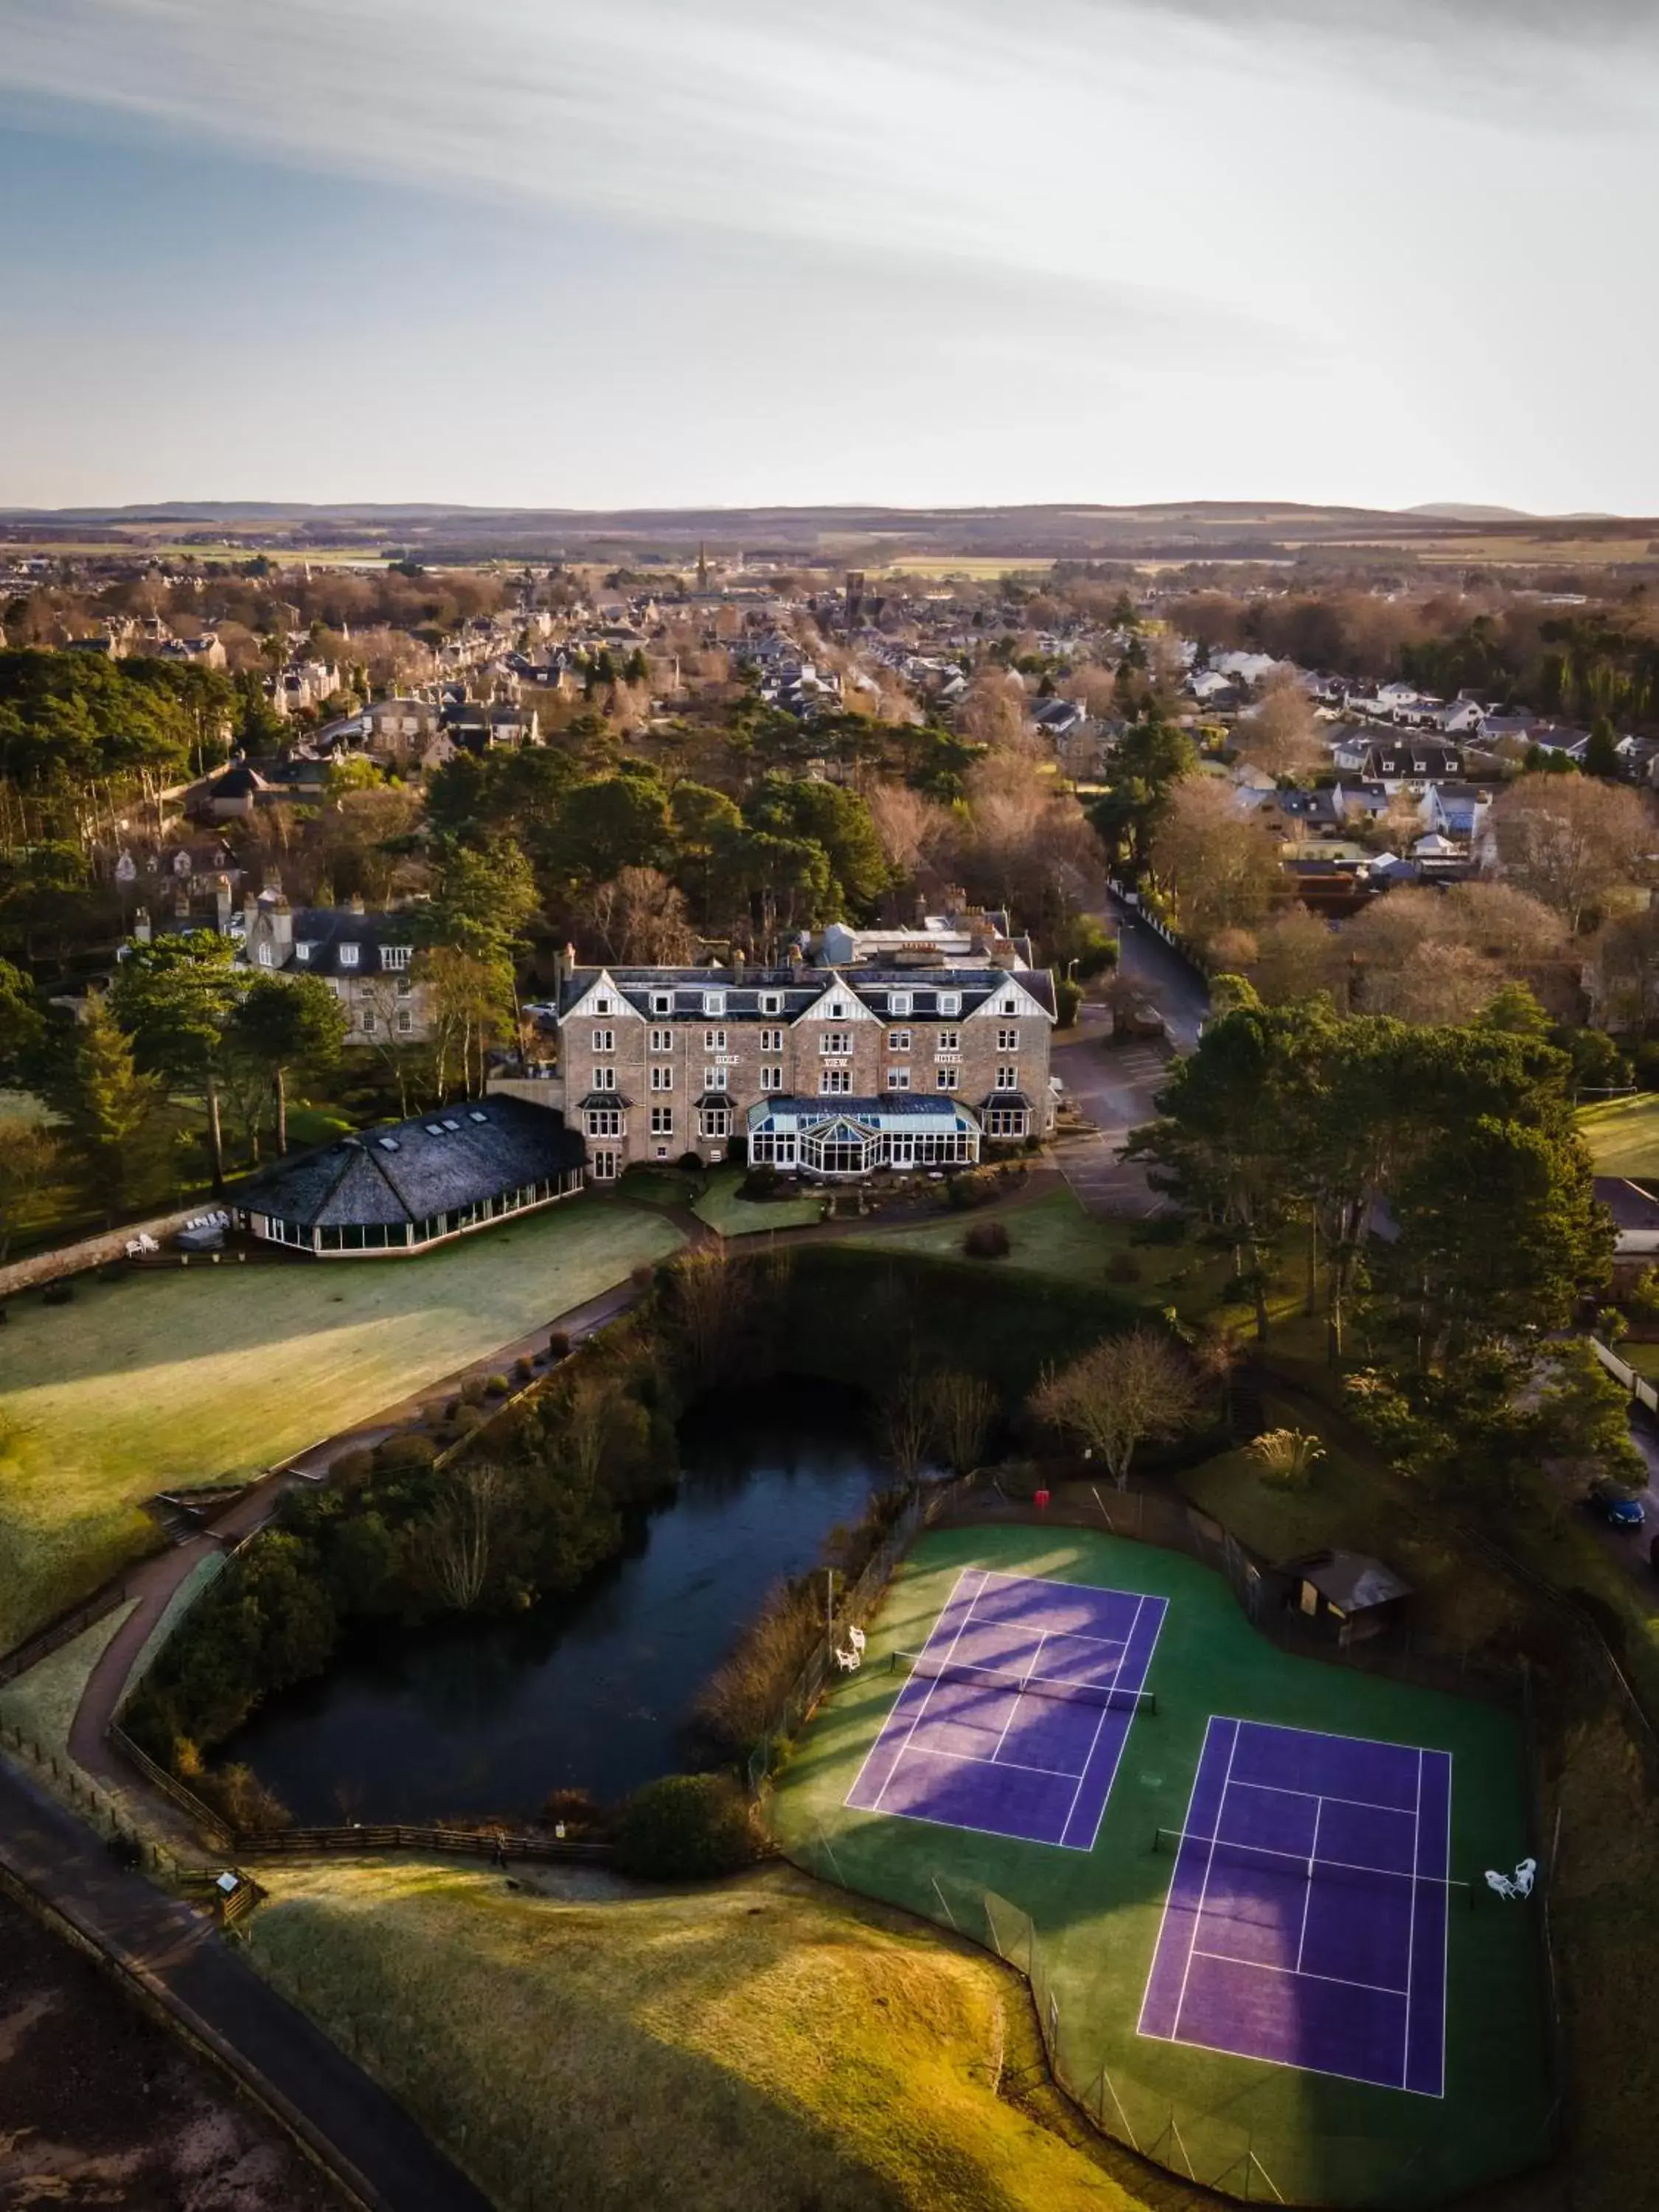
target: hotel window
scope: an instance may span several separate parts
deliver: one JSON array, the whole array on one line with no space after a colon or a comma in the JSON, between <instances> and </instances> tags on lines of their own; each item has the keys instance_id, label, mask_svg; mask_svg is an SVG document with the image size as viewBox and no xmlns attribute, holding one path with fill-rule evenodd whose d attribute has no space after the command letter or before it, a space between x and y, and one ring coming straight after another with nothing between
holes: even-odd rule
<instances>
[{"instance_id":1,"label":"hotel window","mask_svg":"<svg viewBox=\"0 0 1659 2212\"><path fill-rule=\"evenodd\" d=\"M658 991L651 994L651 1012L659 1015L672 1014L673 1010L673 995L672 992Z\"/></svg>"},{"instance_id":2,"label":"hotel window","mask_svg":"<svg viewBox=\"0 0 1659 2212\"><path fill-rule=\"evenodd\" d=\"M362 1032L366 1035L374 1033L376 1027L375 1015L373 1011L365 1009L361 1015L361 1025Z\"/></svg>"},{"instance_id":3,"label":"hotel window","mask_svg":"<svg viewBox=\"0 0 1659 2212\"><path fill-rule=\"evenodd\" d=\"M719 1018L723 1017L726 1012L726 994L722 991L712 991L702 994L702 1011L706 1016Z\"/></svg>"},{"instance_id":4,"label":"hotel window","mask_svg":"<svg viewBox=\"0 0 1659 2212\"><path fill-rule=\"evenodd\" d=\"M890 1091L908 1091L910 1087L911 1073L908 1067L890 1067L886 1073L887 1088Z\"/></svg>"},{"instance_id":5,"label":"hotel window","mask_svg":"<svg viewBox=\"0 0 1659 2212\"><path fill-rule=\"evenodd\" d=\"M395 984L395 994L399 999L405 999L412 995L413 985L408 975L398 975Z\"/></svg>"},{"instance_id":6,"label":"hotel window","mask_svg":"<svg viewBox=\"0 0 1659 2212\"><path fill-rule=\"evenodd\" d=\"M763 992L759 996L759 1011L763 1016L781 1014L783 1010L783 998L781 993Z\"/></svg>"},{"instance_id":7,"label":"hotel window","mask_svg":"<svg viewBox=\"0 0 1659 2212\"><path fill-rule=\"evenodd\" d=\"M413 1029L413 1018L411 1012L406 1009L398 1009L396 1013L396 1028L399 1034L410 1034Z\"/></svg>"},{"instance_id":8,"label":"hotel window","mask_svg":"<svg viewBox=\"0 0 1659 2212\"><path fill-rule=\"evenodd\" d=\"M959 993L939 993L937 1000L937 1012L941 1016L955 1017L961 1012L961 996Z\"/></svg>"},{"instance_id":9,"label":"hotel window","mask_svg":"<svg viewBox=\"0 0 1659 2212\"><path fill-rule=\"evenodd\" d=\"M850 1030L826 1030L821 1035L820 1049L822 1054L827 1056L847 1056L852 1052L852 1041Z\"/></svg>"},{"instance_id":10,"label":"hotel window","mask_svg":"<svg viewBox=\"0 0 1659 2212\"><path fill-rule=\"evenodd\" d=\"M674 1118L673 1109L669 1106L653 1105L650 1109L650 1132L654 1136L670 1136L673 1133Z\"/></svg>"},{"instance_id":11,"label":"hotel window","mask_svg":"<svg viewBox=\"0 0 1659 2212\"><path fill-rule=\"evenodd\" d=\"M598 1066L592 1071L592 1084L595 1090L601 1091L615 1091L617 1087L617 1073L615 1067L611 1066Z\"/></svg>"},{"instance_id":12,"label":"hotel window","mask_svg":"<svg viewBox=\"0 0 1659 2212\"><path fill-rule=\"evenodd\" d=\"M1012 994L1002 1000L999 1011L1005 1015L1012 1015L1018 1012L1018 1000Z\"/></svg>"},{"instance_id":13,"label":"hotel window","mask_svg":"<svg viewBox=\"0 0 1659 2212\"><path fill-rule=\"evenodd\" d=\"M649 1050L653 1053L669 1053L673 1046L673 1031L669 1028L653 1028L649 1033Z\"/></svg>"},{"instance_id":14,"label":"hotel window","mask_svg":"<svg viewBox=\"0 0 1659 2212\"><path fill-rule=\"evenodd\" d=\"M781 1053L783 1048L783 1033L781 1028L762 1029L759 1037L759 1049L764 1053Z\"/></svg>"},{"instance_id":15,"label":"hotel window","mask_svg":"<svg viewBox=\"0 0 1659 2212\"><path fill-rule=\"evenodd\" d=\"M830 1018L839 1021L847 1018L848 1009L844 1002L838 1000L831 1004L827 1010Z\"/></svg>"},{"instance_id":16,"label":"hotel window","mask_svg":"<svg viewBox=\"0 0 1659 2212\"><path fill-rule=\"evenodd\" d=\"M726 1052L727 1047L727 1033L723 1030L710 1029L705 1031L705 1051L714 1053Z\"/></svg>"},{"instance_id":17,"label":"hotel window","mask_svg":"<svg viewBox=\"0 0 1659 2212\"><path fill-rule=\"evenodd\" d=\"M1011 1091L1018 1089L1018 1071L1017 1066L1009 1065L998 1066L995 1074L994 1088L999 1091Z\"/></svg>"},{"instance_id":18,"label":"hotel window","mask_svg":"<svg viewBox=\"0 0 1659 2212\"><path fill-rule=\"evenodd\" d=\"M262 942L258 947L258 964L264 967L271 967L274 963L273 947L267 942Z\"/></svg>"},{"instance_id":19,"label":"hotel window","mask_svg":"<svg viewBox=\"0 0 1659 2212\"><path fill-rule=\"evenodd\" d=\"M1024 1109L1008 1106L994 1107L987 1109L986 1121L987 1134L994 1137L1019 1137L1026 1134L1026 1114Z\"/></svg>"},{"instance_id":20,"label":"hotel window","mask_svg":"<svg viewBox=\"0 0 1659 2212\"><path fill-rule=\"evenodd\" d=\"M308 964L313 949L311 943L307 941L299 941L295 945L295 956L297 963L301 964Z\"/></svg>"},{"instance_id":21,"label":"hotel window","mask_svg":"<svg viewBox=\"0 0 1659 2212\"><path fill-rule=\"evenodd\" d=\"M940 1067L936 1069L936 1088L942 1091L953 1091L958 1088L959 1078L959 1070L955 1067Z\"/></svg>"},{"instance_id":22,"label":"hotel window","mask_svg":"<svg viewBox=\"0 0 1659 2212\"><path fill-rule=\"evenodd\" d=\"M381 963L384 969L393 971L407 969L409 964L411 948L405 946L384 946L381 951Z\"/></svg>"},{"instance_id":23,"label":"hotel window","mask_svg":"<svg viewBox=\"0 0 1659 2212\"><path fill-rule=\"evenodd\" d=\"M702 1109L701 1118L701 1134L706 1138L723 1138L731 1134L731 1109L724 1105Z\"/></svg>"},{"instance_id":24,"label":"hotel window","mask_svg":"<svg viewBox=\"0 0 1659 2212\"><path fill-rule=\"evenodd\" d=\"M337 949L338 965L343 969L355 969L359 963L359 947L355 944L343 944Z\"/></svg>"},{"instance_id":25,"label":"hotel window","mask_svg":"<svg viewBox=\"0 0 1659 2212\"><path fill-rule=\"evenodd\" d=\"M907 1029L890 1030L887 1039L888 1050L894 1052L909 1052L912 1042L912 1032Z\"/></svg>"},{"instance_id":26,"label":"hotel window","mask_svg":"<svg viewBox=\"0 0 1659 2212\"><path fill-rule=\"evenodd\" d=\"M769 1065L762 1066L759 1072L759 1087L763 1092L781 1092L783 1089L783 1070L781 1066Z\"/></svg>"},{"instance_id":27,"label":"hotel window","mask_svg":"<svg viewBox=\"0 0 1659 2212\"><path fill-rule=\"evenodd\" d=\"M908 1016L912 1010L912 997L908 992L890 994L887 1010L890 1016Z\"/></svg>"},{"instance_id":28,"label":"hotel window","mask_svg":"<svg viewBox=\"0 0 1659 2212\"><path fill-rule=\"evenodd\" d=\"M596 1053L610 1053L615 1050L615 1031L610 1029L595 1029L592 1034L592 1050Z\"/></svg>"},{"instance_id":29,"label":"hotel window","mask_svg":"<svg viewBox=\"0 0 1659 2212\"><path fill-rule=\"evenodd\" d=\"M671 1091L674 1087L674 1070L671 1065L655 1065L650 1068L650 1087L653 1091L663 1092Z\"/></svg>"},{"instance_id":30,"label":"hotel window","mask_svg":"<svg viewBox=\"0 0 1659 2212\"><path fill-rule=\"evenodd\" d=\"M704 1090L708 1091L724 1091L727 1087L728 1071L725 1067L708 1068L704 1071Z\"/></svg>"},{"instance_id":31,"label":"hotel window","mask_svg":"<svg viewBox=\"0 0 1659 2212\"><path fill-rule=\"evenodd\" d=\"M955 1052L960 1049L960 1031L954 1030L942 1030L937 1033L936 1042L937 1049L941 1052Z\"/></svg>"},{"instance_id":32,"label":"hotel window","mask_svg":"<svg viewBox=\"0 0 1659 2212\"><path fill-rule=\"evenodd\" d=\"M607 994L600 994L592 1000L592 1011L595 1015L605 1016L610 1015L613 1011L612 1000Z\"/></svg>"},{"instance_id":33,"label":"hotel window","mask_svg":"<svg viewBox=\"0 0 1659 2212\"><path fill-rule=\"evenodd\" d=\"M820 1081L820 1092L823 1094L850 1093L851 1081L849 1071L843 1069L827 1069L821 1072Z\"/></svg>"},{"instance_id":34,"label":"hotel window","mask_svg":"<svg viewBox=\"0 0 1659 2212\"><path fill-rule=\"evenodd\" d=\"M1018 1030L1004 1028L997 1031L997 1049L1000 1052L1013 1052L1018 1050L1019 1041Z\"/></svg>"},{"instance_id":35,"label":"hotel window","mask_svg":"<svg viewBox=\"0 0 1659 2212\"><path fill-rule=\"evenodd\" d=\"M619 1136L622 1133L622 1117L620 1110L615 1108L589 1109L586 1115L587 1133L590 1136Z\"/></svg>"}]
</instances>

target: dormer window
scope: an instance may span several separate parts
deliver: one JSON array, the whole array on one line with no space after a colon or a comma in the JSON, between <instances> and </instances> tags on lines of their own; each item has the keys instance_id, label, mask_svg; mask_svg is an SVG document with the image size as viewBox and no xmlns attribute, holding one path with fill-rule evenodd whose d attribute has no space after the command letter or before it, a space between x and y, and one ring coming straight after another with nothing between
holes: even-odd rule
<instances>
[{"instance_id":1,"label":"dormer window","mask_svg":"<svg viewBox=\"0 0 1659 2212\"><path fill-rule=\"evenodd\" d=\"M592 1002L592 1012L599 1015L609 1015L613 1012L612 1002L609 995L602 994L595 997Z\"/></svg>"},{"instance_id":2,"label":"dormer window","mask_svg":"<svg viewBox=\"0 0 1659 2212\"><path fill-rule=\"evenodd\" d=\"M297 963L302 964L309 964L313 946L309 941L297 941L295 945L295 957Z\"/></svg>"},{"instance_id":3,"label":"dormer window","mask_svg":"<svg viewBox=\"0 0 1659 2212\"><path fill-rule=\"evenodd\" d=\"M410 957L411 948L405 946L384 946L381 951L382 966L388 970L400 970L408 968Z\"/></svg>"},{"instance_id":4,"label":"dormer window","mask_svg":"<svg viewBox=\"0 0 1659 2212\"><path fill-rule=\"evenodd\" d=\"M890 1016L908 1016L912 1008L912 999L909 992L895 992L889 994L888 1011Z\"/></svg>"},{"instance_id":5,"label":"dormer window","mask_svg":"<svg viewBox=\"0 0 1659 2212\"><path fill-rule=\"evenodd\" d=\"M274 956L272 947L269 942L261 942L258 948L258 961L259 965L269 968L274 965Z\"/></svg>"},{"instance_id":6,"label":"dormer window","mask_svg":"<svg viewBox=\"0 0 1659 2212\"><path fill-rule=\"evenodd\" d=\"M840 1020L847 1018L847 1008L843 1001L836 999L827 1010L830 1019Z\"/></svg>"},{"instance_id":7,"label":"dormer window","mask_svg":"<svg viewBox=\"0 0 1659 2212\"><path fill-rule=\"evenodd\" d=\"M1011 994L1005 997L1001 1002L1000 1012L1006 1015L1012 1015L1018 1012L1018 1000L1014 995Z\"/></svg>"},{"instance_id":8,"label":"dormer window","mask_svg":"<svg viewBox=\"0 0 1659 2212\"><path fill-rule=\"evenodd\" d=\"M705 991L702 999L702 1011L706 1016L723 1017L726 1012L726 994L724 991Z\"/></svg>"},{"instance_id":9,"label":"dormer window","mask_svg":"<svg viewBox=\"0 0 1659 2212\"><path fill-rule=\"evenodd\" d=\"M759 994L758 1009L763 1015L778 1015L783 1012L783 995L779 992L763 992Z\"/></svg>"},{"instance_id":10,"label":"dormer window","mask_svg":"<svg viewBox=\"0 0 1659 2212\"><path fill-rule=\"evenodd\" d=\"M655 991L651 994L651 1012L659 1015L672 1015L674 1008L673 993L666 991Z\"/></svg>"},{"instance_id":11,"label":"dormer window","mask_svg":"<svg viewBox=\"0 0 1659 2212\"><path fill-rule=\"evenodd\" d=\"M356 969L359 964L360 948L356 943L340 945L338 951L338 964L343 969Z\"/></svg>"},{"instance_id":12,"label":"dormer window","mask_svg":"<svg viewBox=\"0 0 1659 2212\"><path fill-rule=\"evenodd\" d=\"M960 993L943 992L938 994L937 1011L940 1016L957 1016L961 1008Z\"/></svg>"}]
</instances>

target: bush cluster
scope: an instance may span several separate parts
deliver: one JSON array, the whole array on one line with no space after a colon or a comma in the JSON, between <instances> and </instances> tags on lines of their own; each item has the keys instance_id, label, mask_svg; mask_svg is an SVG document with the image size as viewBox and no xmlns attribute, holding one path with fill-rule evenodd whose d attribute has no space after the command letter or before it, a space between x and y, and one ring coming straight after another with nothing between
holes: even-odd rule
<instances>
[{"instance_id":1,"label":"bush cluster","mask_svg":"<svg viewBox=\"0 0 1659 2212\"><path fill-rule=\"evenodd\" d=\"M643 1786L623 1806L617 1826L617 1860L624 1871L644 1878L669 1881L708 1879L729 1875L754 1862L761 1855L761 1840L748 1802L737 1782L725 1774L672 1775Z\"/></svg>"}]
</instances>

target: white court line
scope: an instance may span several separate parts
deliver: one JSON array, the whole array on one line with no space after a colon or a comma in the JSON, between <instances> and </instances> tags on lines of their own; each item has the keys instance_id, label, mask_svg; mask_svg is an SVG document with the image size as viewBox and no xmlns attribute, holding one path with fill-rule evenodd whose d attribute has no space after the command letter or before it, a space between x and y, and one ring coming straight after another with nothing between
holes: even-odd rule
<instances>
[{"instance_id":1,"label":"white court line","mask_svg":"<svg viewBox=\"0 0 1659 2212\"><path fill-rule=\"evenodd\" d=\"M1161 1955L1167 1919L1181 1868L1182 1857L1185 1850L1188 1823L1206 1762L1211 1735L1217 1723L1212 1715L1206 1723L1206 1734L1196 1767L1181 1832L1182 1841L1177 1848L1176 1861L1163 1908L1136 2033L1148 2034L1142 2025ZM1157 2037L1150 2039L1178 2039L1173 2037ZM1196 1942L1196 1923L1191 1941Z\"/></svg>"},{"instance_id":2,"label":"white court line","mask_svg":"<svg viewBox=\"0 0 1659 2212\"><path fill-rule=\"evenodd\" d=\"M1401 2090L1407 2094L1436 2096L1437 2093L1413 2091L1403 2079L1397 2082L1377 2075L1351 2073L1337 2068L1310 2065L1298 2061L1276 2058L1255 2051L1208 2043L1193 2037L1171 2035L1148 2035L1146 2039L1166 2040L1189 2048L1248 2060L1293 2071Z\"/></svg>"},{"instance_id":3,"label":"white court line","mask_svg":"<svg viewBox=\"0 0 1659 2212\"><path fill-rule=\"evenodd\" d=\"M1411 1808L1385 1805L1375 1801L1358 1800L1327 1792L1318 1793L1237 1778L1232 1785L1234 1789L1248 1789L1269 1793L1316 1799L1401 1817L1410 1816Z\"/></svg>"},{"instance_id":4,"label":"white court line","mask_svg":"<svg viewBox=\"0 0 1659 2212\"><path fill-rule=\"evenodd\" d=\"M1213 1866L1217 1834L1212 1834L1203 1881L1194 1915L1188 1955L1174 2017L1173 2028L1176 2039L1179 2039L1179 2026L1189 1977L1193 1954L1201 1926L1209 1882ZM1224 1811L1226 1796L1243 1723L1234 1721L1234 1732L1216 1817L1218 1834Z\"/></svg>"},{"instance_id":5,"label":"white court line","mask_svg":"<svg viewBox=\"0 0 1659 2212\"><path fill-rule=\"evenodd\" d=\"M935 1747L925 1743L915 1743L907 1747L907 1755L942 1759L965 1764L983 1765L1000 1772L1021 1771L1076 1782L1079 1778L1073 1770L1054 1770L1011 1759L993 1761L978 1754L957 1753Z\"/></svg>"},{"instance_id":6,"label":"white court line","mask_svg":"<svg viewBox=\"0 0 1659 2212\"><path fill-rule=\"evenodd\" d=\"M1438 2094L1443 2098L1445 2093L1448 2041L1449 1954L1449 1884L1443 1883L1443 1943L1441 2008L1442 2039ZM1437 1754L1444 1759L1446 1780L1446 1814L1445 1867L1449 1877L1452 1850L1452 1788L1455 1765L1450 1753Z\"/></svg>"},{"instance_id":7,"label":"white court line","mask_svg":"<svg viewBox=\"0 0 1659 2212\"><path fill-rule=\"evenodd\" d=\"M1265 1722L1239 1717L1241 1725L1265 1734L1277 1734L1306 1738L1312 1737L1334 1742L1352 1743L1400 1751L1416 1758L1425 1750L1437 1747L1403 1744L1389 1739L1379 1739L1323 1729L1298 1729L1290 1724Z\"/></svg>"},{"instance_id":8,"label":"white court line","mask_svg":"<svg viewBox=\"0 0 1659 2212\"><path fill-rule=\"evenodd\" d=\"M1298 1966L1290 1967L1267 1961L1242 1958L1195 1948L1192 1956L1297 1978L1310 1979L1368 1992L1406 1998L1409 1992L1392 1985L1366 1984L1347 1978L1321 1973Z\"/></svg>"},{"instance_id":9,"label":"white court line","mask_svg":"<svg viewBox=\"0 0 1659 2212\"><path fill-rule=\"evenodd\" d=\"M1095 1762L1095 1751L1099 1744L1099 1733L1106 1723L1106 1715L1113 1709L1107 1704L1099 1708L1099 1718L1095 1723L1095 1734L1088 1741L1088 1755L1084 1760L1084 1770L1078 1778L1078 1786L1071 1793L1071 1805L1066 1805L1066 1819L1060 1830L1060 1841L1066 1840L1066 1832L1078 1811L1078 1800L1084 1793L1084 1784L1088 1779L1088 1771ZM1134 1632L1141 1625L1141 1612L1146 1607L1146 1596L1134 1598L1134 1620L1128 1624L1128 1635L1124 1641L1124 1650L1130 1650L1134 1642ZM1124 1735L1128 1735L1128 1728L1124 1728ZM1130 1721L1135 1718L1130 1711Z\"/></svg>"},{"instance_id":10,"label":"white court line","mask_svg":"<svg viewBox=\"0 0 1659 2212\"><path fill-rule=\"evenodd\" d=\"M1408 1930L1407 2001L1403 2034L1402 2075L1409 2070L1411 2023L1410 2002L1414 1963L1415 1924L1419 1887L1417 1877L1420 1859L1420 1836L1423 1755L1419 1749L1418 1762L1416 1808L1413 1815L1413 1884Z\"/></svg>"},{"instance_id":11,"label":"white court line","mask_svg":"<svg viewBox=\"0 0 1659 2212\"><path fill-rule=\"evenodd\" d=\"M1297 1958L1297 1972L1301 1973L1307 1925L1314 1887L1314 1876L1318 1866L1317 1850L1319 1829L1322 1810L1323 1799L1316 1796L1314 1831L1310 1857L1309 1876L1304 1897ZM1416 1891L1413 1887L1413 1902Z\"/></svg>"},{"instance_id":12,"label":"white court line","mask_svg":"<svg viewBox=\"0 0 1659 2212\"><path fill-rule=\"evenodd\" d=\"M882 1724L860 1766L859 1772L843 1801L843 1809L866 1809L861 1807L853 1807L852 1801L860 1787L869 1766L886 1744L888 1729L906 1687L912 1678L907 1678L906 1683L902 1686L894 1705L884 1717ZM937 1632L939 1620L943 1619L956 1599L969 1575L976 1572L982 1574L984 1571L964 1567L958 1574L951 1591L935 1621L933 1630L930 1632L929 1641L933 1633ZM878 1792L877 1804L900 1762L901 1753L896 1750L893 1755L892 1765L882 1786L882 1791ZM969 1599L969 1613L971 1614L973 1600ZM913 1721L911 1733L915 1732ZM927 1699L924 1692L924 1705Z\"/></svg>"},{"instance_id":13,"label":"white court line","mask_svg":"<svg viewBox=\"0 0 1659 2212\"><path fill-rule=\"evenodd\" d=\"M1012 1701L995 1747L988 1763L995 1764L1009 1729L1019 1709L1017 1694ZM1047 1631L1040 1633L1036 1651L1033 1655L1030 1667L1021 1679L1027 1683L1036 1675L1036 1669L1047 1637Z\"/></svg>"},{"instance_id":14,"label":"white court line","mask_svg":"<svg viewBox=\"0 0 1659 2212\"><path fill-rule=\"evenodd\" d=\"M881 1810L881 1800L908 1750L940 1677L936 1676L929 1683L920 1705L912 1718L903 1743L896 1753L892 1765L876 1796L872 1810ZM982 1582L972 1596L953 1637L945 1662L947 1665L972 1617L973 1608L983 1587ZM953 1599L965 1576L965 1570L952 1593Z\"/></svg>"}]
</instances>

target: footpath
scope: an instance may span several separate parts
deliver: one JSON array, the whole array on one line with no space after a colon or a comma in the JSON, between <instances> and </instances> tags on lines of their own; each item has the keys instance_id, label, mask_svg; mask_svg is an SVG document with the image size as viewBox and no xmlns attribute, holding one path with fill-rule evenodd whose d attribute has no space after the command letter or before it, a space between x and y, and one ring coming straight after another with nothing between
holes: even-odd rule
<instances>
[{"instance_id":1,"label":"footpath","mask_svg":"<svg viewBox=\"0 0 1659 2212\"><path fill-rule=\"evenodd\" d=\"M398 2104L301 2014L258 1978L222 1940L208 1912L164 1894L139 1875L119 1869L89 1828L0 1761L0 1870L106 1960L254 2094L349 2192L376 2212L489 2212L489 2201L424 2135Z\"/></svg>"}]
</instances>

